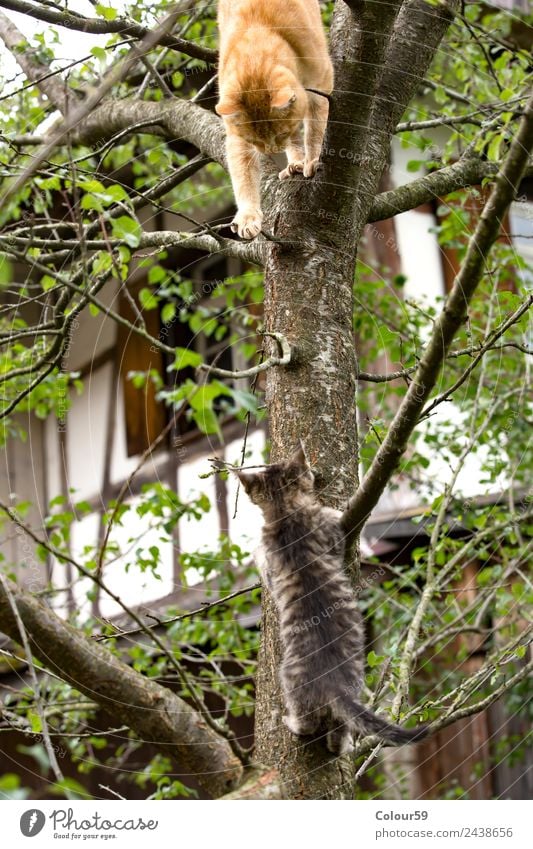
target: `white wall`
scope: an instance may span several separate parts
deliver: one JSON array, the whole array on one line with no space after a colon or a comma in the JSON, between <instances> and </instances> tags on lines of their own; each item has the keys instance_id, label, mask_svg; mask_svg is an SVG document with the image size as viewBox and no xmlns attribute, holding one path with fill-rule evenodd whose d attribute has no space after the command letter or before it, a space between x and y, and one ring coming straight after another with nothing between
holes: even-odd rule
<instances>
[{"instance_id":1,"label":"white wall","mask_svg":"<svg viewBox=\"0 0 533 849\"><path fill-rule=\"evenodd\" d=\"M444 295L445 287L441 256L436 233L431 231L436 227L435 217L431 212L409 211L395 217L397 240L401 258L402 272L407 278L403 291L406 298L419 301L423 304L435 306L439 298ZM423 174L423 170L411 174L407 169L407 163L411 160L424 158L423 154L416 149L402 147L396 140L393 144L391 174L393 186L405 185Z\"/></svg>"}]
</instances>

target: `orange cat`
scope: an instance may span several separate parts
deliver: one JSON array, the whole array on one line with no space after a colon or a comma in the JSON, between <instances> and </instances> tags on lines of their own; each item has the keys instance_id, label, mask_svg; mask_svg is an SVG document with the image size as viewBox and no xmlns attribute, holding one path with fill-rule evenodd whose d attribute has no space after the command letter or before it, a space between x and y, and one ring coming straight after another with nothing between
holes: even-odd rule
<instances>
[{"instance_id":1,"label":"orange cat","mask_svg":"<svg viewBox=\"0 0 533 849\"><path fill-rule=\"evenodd\" d=\"M312 89L329 94L333 86L333 71L320 14L318 0L219 0L218 20L220 33L219 100L215 110L224 120L227 138L227 157L237 208L232 227L242 238L251 239L257 236L261 229L259 153L272 154L286 150L288 165L279 175L282 180L298 172L310 178L316 173L328 115L328 99L305 89ZM301 139L302 121L304 126L303 146Z\"/></svg>"}]
</instances>

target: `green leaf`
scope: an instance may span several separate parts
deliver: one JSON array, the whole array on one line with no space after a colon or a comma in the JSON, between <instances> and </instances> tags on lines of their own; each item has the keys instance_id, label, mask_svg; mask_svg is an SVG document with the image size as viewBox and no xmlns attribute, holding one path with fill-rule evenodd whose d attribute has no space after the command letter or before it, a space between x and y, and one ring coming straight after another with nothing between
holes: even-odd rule
<instances>
[{"instance_id":1,"label":"green leaf","mask_svg":"<svg viewBox=\"0 0 533 849\"><path fill-rule=\"evenodd\" d=\"M235 389L230 389L235 403L238 408L243 409L247 412L253 413L257 413L257 405L258 403L257 398L253 393Z\"/></svg>"},{"instance_id":2,"label":"green leaf","mask_svg":"<svg viewBox=\"0 0 533 849\"><path fill-rule=\"evenodd\" d=\"M0 254L0 288L10 284L12 280L13 274L12 269L12 265L10 261L4 254Z\"/></svg>"},{"instance_id":3,"label":"green leaf","mask_svg":"<svg viewBox=\"0 0 533 849\"><path fill-rule=\"evenodd\" d=\"M367 662L370 668L373 668L380 665L386 659L385 656L377 655L373 650L368 653L367 658Z\"/></svg>"},{"instance_id":4,"label":"green leaf","mask_svg":"<svg viewBox=\"0 0 533 849\"><path fill-rule=\"evenodd\" d=\"M487 151L487 156L490 161L499 161L500 157L500 153L502 144L504 140L502 134L496 134L491 140L488 146Z\"/></svg>"},{"instance_id":5,"label":"green leaf","mask_svg":"<svg viewBox=\"0 0 533 849\"><path fill-rule=\"evenodd\" d=\"M105 49L99 46L95 46L90 49L90 53L94 56L101 61L105 61L107 54Z\"/></svg>"},{"instance_id":6,"label":"green leaf","mask_svg":"<svg viewBox=\"0 0 533 849\"><path fill-rule=\"evenodd\" d=\"M117 10L111 7L105 6L101 4L97 4L95 8L97 13L102 16L108 21L111 21L117 18L118 14Z\"/></svg>"},{"instance_id":7,"label":"green leaf","mask_svg":"<svg viewBox=\"0 0 533 849\"><path fill-rule=\"evenodd\" d=\"M57 782L50 788L50 792L55 795L62 796L70 800L81 800L88 799L90 795L84 787L79 782L74 779L66 776L61 782Z\"/></svg>"},{"instance_id":8,"label":"green leaf","mask_svg":"<svg viewBox=\"0 0 533 849\"><path fill-rule=\"evenodd\" d=\"M27 716L30 723L32 732L35 733L40 733L42 730L42 721L40 716L36 712L29 710Z\"/></svg>"},{"instance_id":9,"label":"green leaf","mask_svg":"<svg viewBox=\"0 0 533 849\"><path fill-rule=\"evenodd\" d=\"M103 211L103 205L96 195L91 194L87 194L83 196L80 204L81 208L85 210L92 210Z\"/></svg>"},{"instance_id":10,"label":"green leaf","mask_svg":"<svg viewBox=\"0 0 533 849\"><path fill-rule=\"evenodd\" d=\"M205 407L201 409L193 412L193 419L201 431L206 434L220 434L220 430L217 418L212 408L208 407Z\"/></svg>"},{"instance_id":11,"label":"green leaf","mask_svg":"<svg viewBox=\"0 0 533 849\"><path fill-rule=\"evenodd\" d=\"M144 310L151 310L156 309L159 303L159 299L157 295L150 289L144 286L139 293L139 301Z\"/></svg>"},{"instance_id":12,"label":"green leaf","mask_svg":"<svg viewBox=\"0 0 533 849\"><path fill-rule=\"evenodd\" d=\"M48 275L44 275L41 279L41 285L44 291L47 291L52 288L56 285L56 280Z\"/></svg>"},{"instance_id":13,"label":"green leaf","mask_svg":"<svg viewBox=\"0 0 533 849\"><path fill-rule=\"evenodd\" d=\"M159 265L154 265L149 269L148 274L148 282L152 284L160 283L168 278L169 274L168 271Z\"/></svg>"},{"instance_id":14,"label":"green leaf","mask_svg":"<svg viewBox=\"0 0 533 849\"><path fill-rule=\"evenodd\" d=\"M24 799L28 797L29 791L20 786L20 780L19 776L12 773L7 773L0 777L0 795L3 800Z\"/></svg>"},{"instance_id":15,"label":"green leaf","mask_svg":"<svg viewBox=\"0 0 533 849\"><path fill-rule=\"evenodd\" d=\"M123 240L131 247L137 247L139 244L142 232L140 225L136 220L128 216L121 216L118 218L112 220L112 233L115 238Z\"/></svg>"},{"instance_id":16,"label":"green leaf","mask_svg":"<svg viewBox=\"0 0 533 849\"><path fill-rule=\"evenodd\" d=\"M48 178L36 178L35 182L44 190L60 190L62 185L58 176L53 176Z\"/></svg>"},{"instance_id":17,"label":"green leaf","mask_svg":"<svg viewBox=\"0 0 533 849\"><path fill-rule=\"evenodd\" d=\"M161 319L164 324L168 324L172 322L176 314L176 307L175 303L168 303L163 306L161 313Z\"/></svg>"},{"instance_id":18,"label":"green leaf","mask_svg":"<svg viewBox=\"0 0 533 849\"><path fill-rule=\"evenodd\" d=\"M185 368L190 367L197 368L203 361L202 356L196 352L189 349L178 347L176 350L174 363L168 369L174 371L179 371Z\"/></svg>"}]
</instances>

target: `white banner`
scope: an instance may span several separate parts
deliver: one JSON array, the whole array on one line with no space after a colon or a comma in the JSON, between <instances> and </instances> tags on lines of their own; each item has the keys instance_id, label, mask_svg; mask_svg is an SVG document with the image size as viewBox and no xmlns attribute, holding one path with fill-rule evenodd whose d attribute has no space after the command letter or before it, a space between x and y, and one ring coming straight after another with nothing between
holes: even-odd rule
<instances>
[{"instance_id":1,"label":"white banner","mask_svg":"<svg viewBox=\"0 0 533 849\"><path fill-rule=\"evenodd\" d=\"M45 801L30 802L8 801L0 807L1 824L0 844L7 849L26 847L41 849L67 844L126 847L132 849L138 847L214 849L285 849L292 844L298 847L344 847L364 849L372 845L385 849L447 847L457 849L496 849L530 849L533 845L533 828L531 824L531 803L515 801L467 801L403 802L385 801L303 802L205 802L81 801L67 802Z\"/></svg>"}]
</instances>

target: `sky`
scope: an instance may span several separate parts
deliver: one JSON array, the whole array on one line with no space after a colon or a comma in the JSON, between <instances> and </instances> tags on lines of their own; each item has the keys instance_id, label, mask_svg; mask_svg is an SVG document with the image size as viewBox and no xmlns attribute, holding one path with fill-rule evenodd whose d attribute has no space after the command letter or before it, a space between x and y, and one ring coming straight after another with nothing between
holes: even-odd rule
<instances>
[{"instance_id":1,"label":"sky","mask_svg":"<svg viewBox=\"0 0 533 849\"><path fill-rule=\"evenodd\" d=\"M60 68L75 60L89 55L91 48L98 45L103 46L108 39L108 35L99 36L75 31L60 27L56 27L59 37L59 43L55 52L58 60L55 67ZM0 39L0 71L3 93L7 93L11 90L15 90L21 83L20 79L12 81L13 77L20 71L12 55ZM40 32L55 29L51 25L22 14L2 9L4 13L13 21L21 32L30 37ZM87 0L69 0L65 4L66 8L71 9L91 18L97 17L93 5ZM104 4L113 6L119 13L125 9L127 4L122 0L104 0Z\"/></svg>"}]
</instances>

